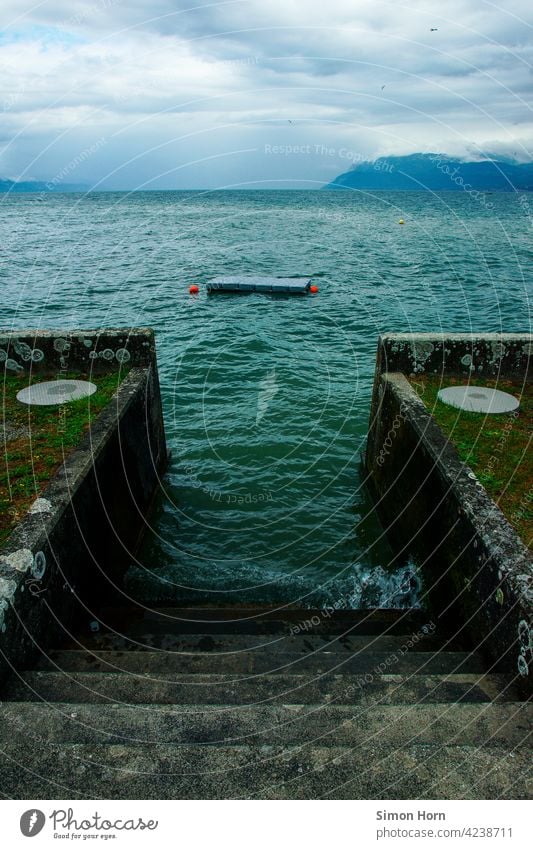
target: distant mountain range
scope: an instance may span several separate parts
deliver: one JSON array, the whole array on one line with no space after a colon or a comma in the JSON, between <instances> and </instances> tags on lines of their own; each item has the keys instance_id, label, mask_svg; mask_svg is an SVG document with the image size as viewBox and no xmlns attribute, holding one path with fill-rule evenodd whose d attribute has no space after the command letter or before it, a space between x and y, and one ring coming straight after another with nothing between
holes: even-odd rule
<instances>
[{"instance_id":1,"label":"distant mountain range","mask_svg":"<svg viewBox=\"0 0 533 849\"><path fill-rule=\"evenodd\" d=\"M533 191L533 163L520 164L511 160L492 158L475 161L462 161L443 154L431 153L420 153L406 156L381 157L372 162L364 161L353 165L350 170L340 175L332 182L323 187L327 189L394 190L431 190L435 191L460 190L472 192L503 191Z\"/></svg>"},{"instance_id":2,"label":"distant mountain range","mask_svg":"<svg viewBox=\"0 0 533 849\"><path fill-rule=\"evenodd\" d=\"M7 179L0 179L0 193L12 192L16 193L43 192L83 192L87 191L87 186L80 184L65 184L49 182L33 181L14 181Z\"/></svg>"}]
</instances>

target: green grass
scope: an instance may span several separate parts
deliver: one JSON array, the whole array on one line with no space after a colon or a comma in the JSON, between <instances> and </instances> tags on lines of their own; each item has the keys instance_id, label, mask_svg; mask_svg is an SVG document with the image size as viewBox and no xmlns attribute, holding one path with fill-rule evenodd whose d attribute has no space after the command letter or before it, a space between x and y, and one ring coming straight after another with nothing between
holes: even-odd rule
<instances>
[{"instance_id":1,"label":"green grass","mask_svg":"<svg viewBox=\"0 0 533 849\"><path fill-rule=\"evenodd\" d=\"M533 394L531 385L505 379L471 378L469 384L488 386L510 393L520 399L519 414L487 415L458 410L444 404L436 398L438 391L446 386L465 385L468 381L463 377L446 376L442 377L422 375L411 380L413 387L425 403L444 433L456 448L460 457L473 471L529 548L533 548L531 532L533 513L533 470L529 455L533 420Z\"/></svg>"},{"instance_id":2,"label":"green grass","mask_svg":"<svg viewBox=\"0 0 533 849\"><path fill-rule=\"evenodd\" d=\"M116 373L89 377L98 389L92 396L59 406L47 407L28 406L19 402L15 397L18 391L31 383L54 379L56 375L34 375L29 381L27 375L15 376L4 376L2 384L2 402L1 415L4 424L0 430L2 461L0 465L0 546L5 541L17 523L24 515L32 503L42 492L50 479L66 457L78 444L82 436L89 428L91 423L107 404L128 371L121 370L120 374ZM4 440L5 428L19 431L14 439ZM70 373L60 377L68 379L90 379L85 375Z\"/></svg>"}]
</instances>

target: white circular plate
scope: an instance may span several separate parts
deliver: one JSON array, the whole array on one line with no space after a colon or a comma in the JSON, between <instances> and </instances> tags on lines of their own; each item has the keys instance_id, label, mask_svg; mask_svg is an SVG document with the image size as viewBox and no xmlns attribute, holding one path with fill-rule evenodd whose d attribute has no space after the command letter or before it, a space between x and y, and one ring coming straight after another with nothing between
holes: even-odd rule
<instances>
[{"instance_id":1,"label":"white circular plate","mask_svg":"<svg viewBox=\"0 0 533 849\"><path fill-rule=\"evenodd\" d=\"M50 405L56 405L90 396L97 390L97 386L91 382L79 380L53 380L34 384L19 391L16 396L19 401L25 404L45 406Z\"/></svg>"},{"instance_id":2,"label":"white circular plate","mask_svg":"<svg viewBox=\"0 0 533 849\"><path fill-rule=\"evenodd\" d=\"M515 411L519 406L519 401L512 395L502 391L480 386L454 386L443 389L438 392L438 399L448 405L466 411L477 412L489 414L500 414Z\"/></svg>"}]
</instances>

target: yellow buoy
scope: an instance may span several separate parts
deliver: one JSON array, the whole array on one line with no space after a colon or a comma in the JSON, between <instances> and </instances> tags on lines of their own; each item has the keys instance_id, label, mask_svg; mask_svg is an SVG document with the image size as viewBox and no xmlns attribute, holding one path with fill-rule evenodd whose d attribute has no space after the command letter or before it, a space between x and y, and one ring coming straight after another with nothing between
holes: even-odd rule
<instances>
[{"instance_id":1,"label":"yellow buoy","mask_svg":"<svg viewBox=\"0 0 533 849\"><path fill-rule=\"evenodd\" d=\"M402 218L401 220L400 218L399 223L401 225L405 224L405 222Z\"/></svg>"}]
</instances>

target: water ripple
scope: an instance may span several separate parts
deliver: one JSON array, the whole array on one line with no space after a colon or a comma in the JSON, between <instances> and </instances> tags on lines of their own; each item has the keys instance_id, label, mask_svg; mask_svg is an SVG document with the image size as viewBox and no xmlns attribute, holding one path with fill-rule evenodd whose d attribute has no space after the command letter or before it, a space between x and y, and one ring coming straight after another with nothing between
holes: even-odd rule
<instances>
[{"instance_id":1,"label":"water ripple","mask_svg":"<svg viewBox=\"0 0 533 849\"><path fill-rule=\"evenodd\" d=\"M133 325L151 325L156 331L166 427L173 458L144 550L129 572L130 592L152 600L289 600L312 604L368 605L398 601L405 565L391 563L391 554L359 477L359 455L366 433L377 336L385 331L529 331L529 297L532 282L530 224L514 195L492 195L493 214L462 194L379 193L375 196L329 192L136 193L50 196L38 203L33 196L5 196L0 208L2 305L2 326L55 328ZM213 275L235 273L315 276L321 289L317 298L206 297L204 283ZM196 299L187 295L191 282L203 289Z\"/></svg>"}]
</instances>

